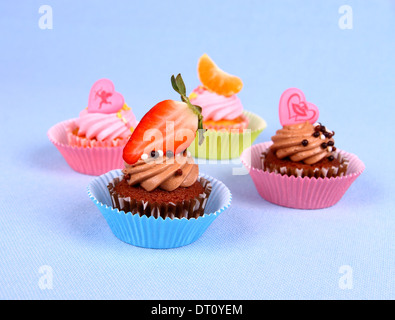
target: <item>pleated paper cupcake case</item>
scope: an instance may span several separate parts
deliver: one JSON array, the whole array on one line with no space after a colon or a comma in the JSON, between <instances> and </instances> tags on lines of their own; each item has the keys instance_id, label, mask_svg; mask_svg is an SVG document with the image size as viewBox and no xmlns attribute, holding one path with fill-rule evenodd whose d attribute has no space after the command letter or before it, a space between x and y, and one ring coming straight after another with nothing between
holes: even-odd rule
<instances>
[{"instance_id":1,"label":"pleated paper cupcake case","mask_svg":"<svg viewBox=\"0 0 395 320\"><path fill-rule=\"evenodd\" d=\"M205 214L197 218L193 218L189 219L185 218L159 218L143 216L136 214L126 213L112 207L110 194L107 188L108 184L116 178L122 175L122 170L113 170L94 179L88 186L88 194L90 198L95 204L103 215L114 235L121 240L132 245L147 248L173 248L183 246L191 243L197 240L206 230L216 218L230 206L231 202L231 194L228 188L221 182L209 176L200 174L200 177L210 181L212 186L212 190L206 205Z\"/></svg>"},{"instance_id":2,"label":"pleated paper cupcake case","mask_svg":"<svg viewBox=\"0 0 395 320\"><path fill-rule=\"evenodd\" d=\"M75 147L68 144L67 129L70 126L74 123L75 119L71 119L62 122L55 125L49 129L48 134L49 140L52 142L62 155L70 167L77 172L89 175L100 175L112 170L122 168L124 163L122 157L123 150L124 146L112 147Z\"/></svg>"},{"instance_id":3,"label":"pleated paper cupcake case","mask_svg":"<svg viewBox=\"0 0 395 320\"><path fill-rule=\"evenodd\" d=\"M270 173L262 170L260 155L269 148L272 142L267 142L255 145L247 149L242 153L241 158L243 165L247 168L259 194L266 200L275 204L287 207L299 209L319 209L332 206L340 200L351 185L364 170L365 168L364 164L356 155L337 149L349 162L347 173L343 177L320 178L298 177L283 175L272 172Z\"/></svg>"}]
</instances>

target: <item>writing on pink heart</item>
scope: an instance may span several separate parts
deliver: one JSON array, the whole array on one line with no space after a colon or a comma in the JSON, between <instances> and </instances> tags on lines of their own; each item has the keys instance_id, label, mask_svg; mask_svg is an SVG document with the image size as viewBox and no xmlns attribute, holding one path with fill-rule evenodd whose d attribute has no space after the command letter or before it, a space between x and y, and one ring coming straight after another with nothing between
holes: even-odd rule
<instances>
[{"instance_id":1,"label":"writing on pink heart","mask_svg":"<svg viewBox=\"0 0 395 320\"><path fill-rule=\"evenodd\" d=\"M115 113L119 111L124 105L124 100L123 96L119 93L115 91L115 87L112 81L108 79L100 79L94 83L91 89L89 94L88 105L88 113L102 113L106 114Z\"/></svg>"},{"instance_id":2,"label":"writing on pink heart","mask_svg":"<svg viewBox=\"0 0 395 320\"><path fill-rule=\"evenodd\" d=\"M281 126L289 125L306 122L307 121L313 124L318 120L319 115L319 111L317 107L312 103L306 101L304 94L300 89L294 88L289 88L283 92L280 98L279 109L279 115Z\"/></svg>"}]
</instances>

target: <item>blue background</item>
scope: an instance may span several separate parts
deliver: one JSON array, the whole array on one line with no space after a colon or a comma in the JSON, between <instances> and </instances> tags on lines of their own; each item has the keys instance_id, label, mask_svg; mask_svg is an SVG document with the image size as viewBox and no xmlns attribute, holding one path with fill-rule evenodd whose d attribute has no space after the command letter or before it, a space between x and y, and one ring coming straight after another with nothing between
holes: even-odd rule
<instances>
[{"instance_id":1,"label":"blue background","mask_svg":"<svg viewBox=\"0 0 395 320\"><path fill-rule=\"evenodd\" d=\"M18 1L0 1L0 72L1 144L0 169L0 299L394 299L394 160L395 26L395 1L312 0L308 1L217 0L201 1ZM111 78L139 119L151 107L163 99L180 99L170 86L170 76L181 72L189 91L199 84L196 71L197 59L206 51L223 69L242 78L245 86L239 95L246 109L262 116L269 125L256 142L268 141L279 127L278 100L284 89L293 86L302 89L308 100L320 107L320 121L336 133L336 144L339 148L358 155L367 167L338 204L328 209L309 211L283 208L266 202L258 194L249 175L232 176L232 169L241 166L238 161L228 164L200 164L200 170L223 181L233 193L233 206L216 220L199 240L188 246L171 250L153 250L134 247L121 242L112 234L103 217L87 196L86 188L92 177L73 172L47 137L47 130L54 124L77 116L86 105L90 87L98 78ZM53 30L39 29L39 6L49 4L53 10ZM339 7L346 4L353 8L353 30L339 29ZM53 273L53 289L40 289L40 266L51 266ZM342 265L352 268L352 289L341 289Z\"/></svg>"}]
</instances>

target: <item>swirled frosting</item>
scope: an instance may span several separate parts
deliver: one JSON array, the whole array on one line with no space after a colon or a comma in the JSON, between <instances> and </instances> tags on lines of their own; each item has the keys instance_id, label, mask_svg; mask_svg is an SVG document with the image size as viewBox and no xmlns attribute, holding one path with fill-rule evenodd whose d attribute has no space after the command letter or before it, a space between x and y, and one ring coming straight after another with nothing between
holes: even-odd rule
<instances>
[{"instance_id":1,"label":"swirled frosting","mask_svg":"<svg viewBox=\"0 0 395 320\"><path fill-rule=\"evenodd\" d=\"M227 97L211 92L207 90L202 86L198 86L197 88L193 90L189 97L190 101L195 105L201 106L202 110L202 114L205 120L212 120L216 121L221 120L233 120L242 115L243 111L243 107L239 98L235 95Z\"/></svg>"},{"instance_id":2,"label":"swirled frosting","mask_svg":"<svg viewBox=\"0 0 395 320\"><path fill-rule=\"evenodd\" d=\"M307 121L306 122L292 125L286 126L276 132L276 135L272 137L273 144L272 144L271 149L279 159L288 158L292 161L297 162L302 162L306 164L314 164L326 157L333 159L332 153L336 150L333 138L334 132L328 130L320 124L312 124Z\"/></svg>"},{"instance_id":3,"label":"swirled frosting","mask_svg":"<svg viewBox=\"0 0 395 320\"><path fill-rule=\"evenodd\" d=\"M189 187L195 183L199 174L199 169L197 164L195 164L193 159L189 153L185 152L172 157L162 157L150 158L143 160L141 159L134 164L130 165L126 163L123 171L128 184L132 186L140 184L139 185L147 191L151 191L157 188L160 188L167 191L172 191L180 187Z\"/></svg>"},{"instance_id":4,"label":"swirled frosting","mask_svg":"<svg viewBox=\"0 0 395 320\"><path fill-rule=\"evenodd\" d=\"M82 110L78 119L76 119L75 123L78 128L78 135L85 136L89 139L96 139L100 141L111 140L118 138L128 138L137 124L135 116L130 108L124 105L124 107L116 113L104 114L106 113L91 113L86 109Z\"/></svg>"}]
</instances>

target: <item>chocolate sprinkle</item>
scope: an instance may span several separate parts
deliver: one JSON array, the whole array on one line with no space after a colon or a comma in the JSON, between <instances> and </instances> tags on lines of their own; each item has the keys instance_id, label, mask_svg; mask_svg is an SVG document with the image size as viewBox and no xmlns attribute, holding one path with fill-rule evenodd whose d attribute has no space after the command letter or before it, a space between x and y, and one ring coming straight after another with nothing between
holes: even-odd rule
<instances>
[{"instance_id":1,"label":"chocolate sprinkle","mask_svg":"<svg viewBox=\"0 0 395 320\"><path fill-rule=\"evenodd\" d=\"M334 156L332 155L331 154L328 158L329 161L333 161L334 160Z\"/></svg>"},{"instance_id":2,"label":"chocolate sprinkle","mask_svg":"<svg viewBox=\"0 0 395 320\"><path fill-rule=\"evenodd\" d=\"M175 155L174 154L173 151L169 150L167 150L166 153L166 157L171 158Z\"/></svg>"},{"instance_id":3,"label":"chocolate sprinkle","mask_svg":"<svg viewBox=\"0 0 395 320\"><path fill-rule=\"evenodd\" d=\"M183 173L181 169L179 169L175 172L175 176L181 176Z\"/></svg>"},{"instance_id":4,"label":"chocolate sprinkle","mask_svg":"<svg viewBox=\"0 0 395 320\"><path fill-rule=\"evenodd\" d=\"M327 148L327 143L323 142L321 145L322 148L325 149Z\"/></svg>"},{"instance_id":5,"label":"chocolate sprinkle","mask_svg":"<svg viewBox=\"0 0 395 320\"><path fill-rule=\"evenodd\" d=\"M334 146L334 141L328 141L327 145L330 146Z\"/></svg>"},{"instance_id":6,"label":"chocolate sprinkle","mask_svg":"<svg viewBox=\"0 0 395 320\"><path fill-rule=\"evenodd\" d=\"M302 142L303 147L304 146L307 146L308 144L308 140L304 139Z\"/></svg>"},{"instance_id":7,"label":"chocolate sprinkle","mask_svg":"<svg viewBox=\"0 0 395 320\"><path fill-rule=\"evenodd\" d=\"M153 150L152 152L151 150L151 154L150 154L152 158L156 158L160 155L159 154L158 152Z\"/></svg>"},{"instance_id":8,"label":"chocolate sprinkle","mask_svg":"<svg viewBox=\"0 0 395 320\"><path fill-rule=\"evenodd\" d=\"M317 138L318 137L320 136L320 132L318 131L317 131L313 133L313 136Z\"/></svg>"}]
</instances>

